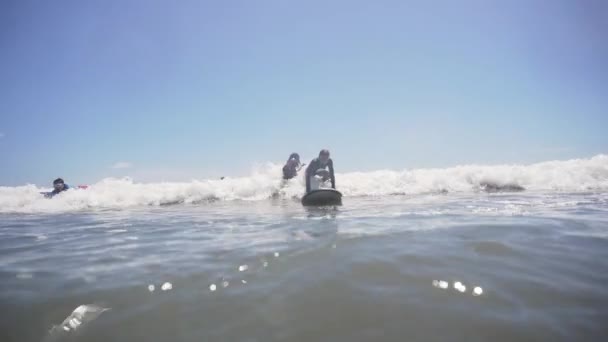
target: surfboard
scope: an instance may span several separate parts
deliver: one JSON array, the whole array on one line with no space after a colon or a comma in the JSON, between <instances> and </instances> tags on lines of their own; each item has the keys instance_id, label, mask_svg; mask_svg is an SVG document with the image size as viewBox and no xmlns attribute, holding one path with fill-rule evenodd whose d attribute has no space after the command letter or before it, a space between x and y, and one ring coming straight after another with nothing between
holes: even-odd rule
<instances>
[{"instance_id":1,"label":"surfboard","mask_svg":"<svg viewBox=\"0 0 608 342\"><path fill-rule=\"evenodd\" d=\"M342 194L338 191L334 189L319 189L317 190L313 190L303 196L301 201L304 206L314 206L337 205L342 205Z\"/></svg>"}]
</instances>

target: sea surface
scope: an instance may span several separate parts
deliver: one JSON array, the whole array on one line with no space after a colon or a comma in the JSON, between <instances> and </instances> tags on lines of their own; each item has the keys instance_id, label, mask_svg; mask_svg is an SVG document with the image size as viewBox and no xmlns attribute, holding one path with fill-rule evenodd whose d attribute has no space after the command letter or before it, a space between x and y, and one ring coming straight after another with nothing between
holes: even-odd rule
<instances>
[{"instance_id":1,"label":"sea surface","mask_svg":"<svg viewBox=\"0 0 608 342\"><path fill-rule=\"evenodd\" d=\"M531 165L504 171L504 167L472 168L464 174L468 187L446 177L456 171L447 169L394 172L378 171L392 185L374 193L370 184L355 186L357 177L377 177L363 173L338 175L345 192L342 206L309 208L300 205L301 182L263 184L263 176L182 184L156 184L166 194L153 193L154 184L139 184L130 180L105 180L85 190L73 190L50 200L40 198L36 185L0 188L0 342L51 341L606 341L608 328L608 157L601 156L577 161L588 166L554 168L555 175L521 177L542 167ZM579 181L567 183L562 172ZM422 186L421 175L433 178ZM121 190L111 190L115 184L123 184Z\"/></svg>"}]
</instances>

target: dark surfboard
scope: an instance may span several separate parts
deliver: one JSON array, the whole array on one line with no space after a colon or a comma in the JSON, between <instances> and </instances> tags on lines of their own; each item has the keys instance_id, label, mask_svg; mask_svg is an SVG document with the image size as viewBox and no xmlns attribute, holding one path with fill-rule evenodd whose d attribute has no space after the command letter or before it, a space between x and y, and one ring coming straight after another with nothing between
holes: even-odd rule
<instances>
[{"instance_id":1,"label":"dark surfboard","mask_svg":"<svg viewBox=\"0 0 608 342\"><path fill-rule=\"evenodd\" d=\"M302 199L302 204L305 206L314 206L337 205L342 205L342 195L339 191L332 189L320 189L311 191L305 195Z\"/></svg>"}]
</instances>

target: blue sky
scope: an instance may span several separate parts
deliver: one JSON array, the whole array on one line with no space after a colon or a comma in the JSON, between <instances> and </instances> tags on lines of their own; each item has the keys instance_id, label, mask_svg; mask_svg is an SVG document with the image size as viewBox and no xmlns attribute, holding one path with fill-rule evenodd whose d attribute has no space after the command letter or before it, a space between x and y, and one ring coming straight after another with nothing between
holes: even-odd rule
<instances>
[{"instance_id":1,"label":"blue sky","mask_svg":"<svg viewBox=\"0 0 608 342\"><path fill-rule=\"evenodd\" d=\"M247 175L256 162L282 161L295 150L308 160L322 148L331 149L337 172L386 168L440 167L468 163L514 163L582 157L608 152L608 3L603 1L312 1L34 1L12 0L0 2L0 185L45 184L59 175L74 183L90 183L105 177L129 175L144 181Z\"/></svg>"}]
</instances>

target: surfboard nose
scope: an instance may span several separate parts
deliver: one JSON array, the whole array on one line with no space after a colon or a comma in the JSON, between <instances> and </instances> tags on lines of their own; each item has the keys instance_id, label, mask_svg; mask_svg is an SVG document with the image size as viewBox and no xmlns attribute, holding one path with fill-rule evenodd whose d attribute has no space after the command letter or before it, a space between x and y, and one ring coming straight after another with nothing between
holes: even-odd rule
<instances>
[{"instance_id":1,"label":"surfboard nose","mask_svg":"<svg viewBox=\"0 0 608 342\"><path fill-rule=\"evenodd\" d=\"M342 205L342 194L338 191L334 189L320 189L311 191L305 195L302 199L302 204L305 206L313 206L336 205Z\"/></svg>"}]
</instances>

